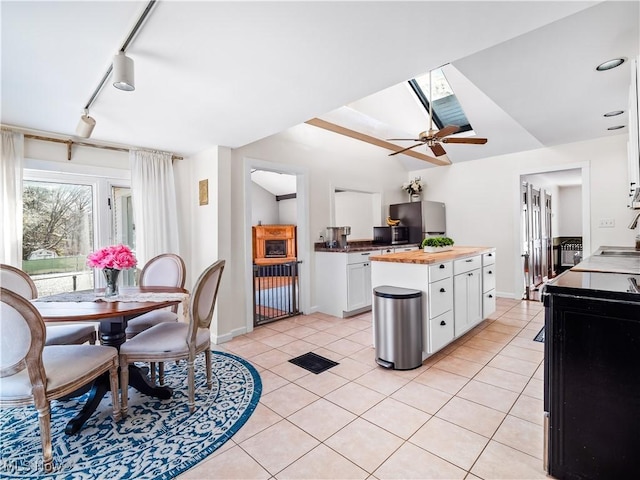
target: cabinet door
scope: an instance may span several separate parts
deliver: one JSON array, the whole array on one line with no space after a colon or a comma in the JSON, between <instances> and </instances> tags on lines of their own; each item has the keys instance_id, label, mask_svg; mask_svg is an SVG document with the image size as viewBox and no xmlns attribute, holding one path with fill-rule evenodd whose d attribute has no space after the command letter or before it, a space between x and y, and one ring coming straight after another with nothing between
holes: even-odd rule
<instances>
[{"instance_id":1,"label":"cabinet door","mask_svg":"<svg viewBox=\"0 0 640 480\"><path fill-rule=\"evenodd\" d=\"M454 276L454 331L456 338L464 333L482 320L482 308L481 275L481 270L477 269L465 273Z\"/></svg>"},{"instance_id":2,"label":"cabinet door","mask_svg":"<svg viewBox=\"0 0 640 480\"><path fill-rule=\"evenodd\" d=\"M371 267L369 262L361 263L347 265L347 311L350 311L369 306L371 306L372 301L371 274Z\"/></svg>"}]
</instances>

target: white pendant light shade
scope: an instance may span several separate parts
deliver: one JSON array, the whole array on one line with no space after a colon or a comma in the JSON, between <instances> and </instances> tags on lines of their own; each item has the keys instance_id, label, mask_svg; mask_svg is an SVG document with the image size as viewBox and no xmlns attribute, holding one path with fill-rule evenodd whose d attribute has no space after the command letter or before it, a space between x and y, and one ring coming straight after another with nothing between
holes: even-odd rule
<instances>
[{"instance_id":1,"label":"white pendant light shade","mask_svg":"<svg viewBox=\"0 0 640 480\"><path fill-rule=\"evenodd\" d=\"M130 91L135 90L134 71L134 63L132 59L126 56L124 52L119 52L113 59L113 86L121 90Z\"/></svg>"},{"instance_id":2,"label":"white pendant light shade","mask_svg":"<svg viewBox=\"0 0 640 480\"><path fill-rule=\"evenodd\" d=\"M96 120L87 114L89 112L85 112L81 117L76 129L76 133L79 137L86 138L90 137L94 128L96 124Z\"/></svg>"}]
</instances>

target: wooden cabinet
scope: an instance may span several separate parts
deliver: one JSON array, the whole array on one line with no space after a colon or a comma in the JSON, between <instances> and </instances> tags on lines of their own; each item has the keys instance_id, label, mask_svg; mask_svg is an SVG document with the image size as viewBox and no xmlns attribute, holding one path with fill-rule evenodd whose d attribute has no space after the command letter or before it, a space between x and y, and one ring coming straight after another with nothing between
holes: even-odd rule
<instances>
[{"instance_id":1,"label":"wooden cabinet","mask_svg":"<svg viewBox=\"0 0 640 480\"><path fill-rule=\"evenodd\" d=\"M268 265L296 261L296 225L260 225L252 227L252 243L254 264L261 265Z\"/></svg>"},{"instance_id":2,"label":"wooden cabinet","mask_svg":"<svg viewBox=\"0 0 640 480\"><path fill-rule=\"evenodd\" d=\"M454 262L454 336L458 337L480 322L483 318L482 303L482 286L481 263L481 255L453 261Z\"/></svg>"}]
</instances>

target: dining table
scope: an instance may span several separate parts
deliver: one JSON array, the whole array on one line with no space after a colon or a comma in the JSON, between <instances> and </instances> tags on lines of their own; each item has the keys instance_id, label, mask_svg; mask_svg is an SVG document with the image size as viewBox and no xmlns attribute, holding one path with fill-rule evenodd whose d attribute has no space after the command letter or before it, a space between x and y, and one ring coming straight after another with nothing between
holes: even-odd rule
<instances>
[{"instance_id":1,"label":"dining table","mask_svg":"<svg viewBox=\"0 0 640 480\"><path fill-rule=\"evenodd\" d=\"M149 311L182 304L184 314L188 314L189 294L187 290L177 287L121 287L117 296L107 298L101 289L64 293L37 298L32 301L46 323L67 322L99 322L98 335L101 345L113 346L118 349L126 340L127 321ZM111 389L107 373L72 395L77 396L90 392L87 401L78 414L66 426L65 433L69 435L77 433L96 409L104 396ZM153 384L147 376L148 369L129 364L129 385L144 394L161 399L169 399L173 392L170 387ZM128 390L121 387L124 395Z\"/></svg>"}]
</instances>

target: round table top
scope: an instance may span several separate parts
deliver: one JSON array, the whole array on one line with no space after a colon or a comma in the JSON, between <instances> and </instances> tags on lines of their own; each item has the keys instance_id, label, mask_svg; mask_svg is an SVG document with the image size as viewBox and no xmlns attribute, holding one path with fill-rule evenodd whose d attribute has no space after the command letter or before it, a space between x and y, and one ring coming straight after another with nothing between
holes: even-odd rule
<instances>
[{"instance_id":1,"label":"round table top","mask_svg":"<svg viewBox=\"0 0 640 480\"><path fill-rule=\"evenodd\" d=\"M97 321L110 318L138 315L146 312L179 304L182 300L177 299L173 300L151 301L142 302L119 301L37 301L33 303L46 322L79 321ZM186 289L175 287L122 287L119 292L131 295L138 293L157 293L161 294L182 293L188 293Z\"/></svg>"}]
</instances>

